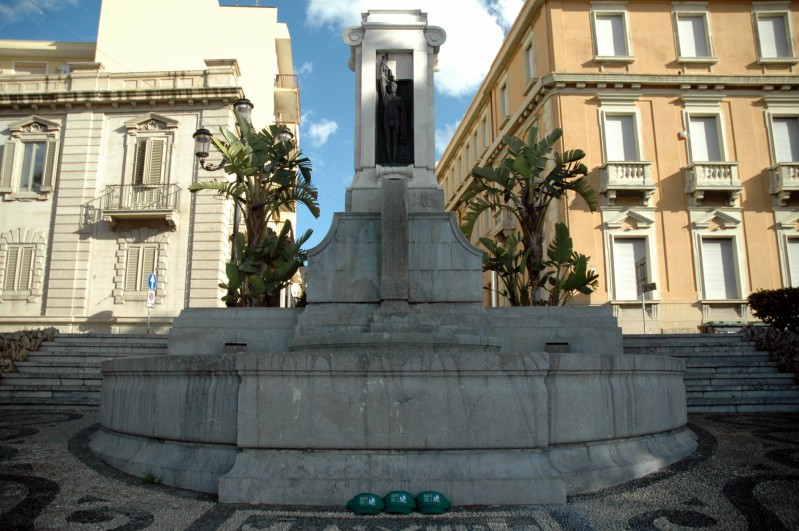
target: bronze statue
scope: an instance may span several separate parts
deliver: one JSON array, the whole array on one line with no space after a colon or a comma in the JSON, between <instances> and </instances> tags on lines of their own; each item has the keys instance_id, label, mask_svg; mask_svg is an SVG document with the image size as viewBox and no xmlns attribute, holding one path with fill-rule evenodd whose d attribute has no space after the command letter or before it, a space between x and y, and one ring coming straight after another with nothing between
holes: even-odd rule
<instances>
[{"instance_id":1,"label":"bronze statue","mask_svg":"<svg viewBox=\"0 0 799 531\"><path fill-rule=\"evenodd\" d=\"M383 108L382 124L387 158L386 160L390 165L398 162L399 145L406 142L406 130L405 105L403 99L397 93L398 86L393 73L387 63L388 55L384 53L381 63L381 74L380 85Z\"/></svg>"}]
</instances>

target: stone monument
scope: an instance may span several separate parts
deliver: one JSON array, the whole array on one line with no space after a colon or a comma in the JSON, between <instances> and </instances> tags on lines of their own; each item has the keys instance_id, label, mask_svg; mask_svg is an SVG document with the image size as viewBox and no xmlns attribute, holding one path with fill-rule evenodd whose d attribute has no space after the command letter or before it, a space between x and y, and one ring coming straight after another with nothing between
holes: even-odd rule
<instances>
[{"instance_id":1,"label":"stone monument","mask_svg":"<svg viewBox=\"0 0 799 531\"><path fill-rule=\"evenodd\" d=\"M690 454L697 444L687 427L683 362L669 357L623 355L620 329L606 307L484 309L482 305L481 253L464 238L453 215L443 210L443 194L434 177L433 74L445 31L429 25L421 11L371 11L363 15L362 25L345 32L356 80L355 176L347 194L345 212L337 213L325 239L308 253L306 309L186 309L175 322L166 357L112 360L103 364L102 427L90 443L93 450L111 464L135 475L154 474L168 484L217 494L221 502L342 505L357 492L441 490L457 505L563 503L568 495L588 492L643 476Z\"/></svg>"}]
</instances>

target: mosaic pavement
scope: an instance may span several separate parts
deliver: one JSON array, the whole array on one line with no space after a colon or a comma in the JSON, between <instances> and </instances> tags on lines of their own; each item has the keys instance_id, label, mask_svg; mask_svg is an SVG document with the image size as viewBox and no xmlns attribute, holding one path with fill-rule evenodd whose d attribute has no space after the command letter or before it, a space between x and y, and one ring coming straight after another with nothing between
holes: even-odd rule
<instances>
[{"instance_id":1,"label":"mosaic pavement","mask_svg":"<svg viewBox=\"0 0 799 531\"><path fill-rule=\"evenodd\" d=\"M159 485L147 484L104 465L87 449L87 442L97 428L97 412L79 412L0 410L0 529L121 530L159 529L292 531L305 529L338 530L434 531L457 530L629 530L644 531L665 529L756 530L799 530L799 414L690 415L690 426L699 437L699 449L691 456L659 472L624 485L569 499L568 504L518 507L484 506L456 507L443 516L406 515L354 516L342 507L318 508L219 504L212 498Z\"/></svg>"}]
</instances>

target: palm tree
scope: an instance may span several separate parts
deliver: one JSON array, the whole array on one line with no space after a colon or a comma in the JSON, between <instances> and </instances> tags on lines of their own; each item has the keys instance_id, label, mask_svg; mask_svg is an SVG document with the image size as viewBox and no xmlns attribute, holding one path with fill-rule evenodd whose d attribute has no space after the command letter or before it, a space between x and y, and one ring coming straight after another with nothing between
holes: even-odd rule
<instances>
[{"instance_id":1,"label":"palm tree","mask_svg":"<svg viewBox=\"0 0 799 531\"><path fill-rule=\"evenodd\" d=\"M598 205L596 193L585 178L589 170L581 161L586 154L580 150L569 150L562 154L553 150L563 131L557 128L539 141L537 127L532 126L525 140L507 134L503 139L509 154L497 167L474 167L470 182L464 194L464 202L468 205L462 227L464 234L471 239L475 224L484 212L508 212L515 220L519 235L506 241L507 247L484 238L480 240L490 253L484 263L485 269L499 271L496 267L508 264L512 270L505 269L501 276L524 274L525 280L515 279L506 281L507 296L513 305L541 304L539 288L547 289L549 275L541 275L547 266L544 254L544 228L547 210L553 200L561 200L570 190L583 198L591 211L595 211ZM510 286L515 286L522 292L510 293ZM594 279L584 279L590 285L595 285L596 275ZM560 295L549 300L565 300Z\"/></svg>"},{"instance_id":2,"label":"palm tree","mask_svg":"<svg viewBox=\"0 0 799 531\"><path fill-rule=\"evenodd\" d=\"M212 141L224 158L224 172L235 177L231 180L216 180L196 182L189 187L189 191L212 190L222 197L233 200L237 208L241 209L245 230L244 235L234 234L235 258L226 268L228 283L219 285L229 291L223 299L229 306L277 306L279 292L290 283L292 277L305 259L305 254L299 247L311 235L310 229L295 241L290 222L286 222L278 235L268 224L279 219L280 212L295 211L298 203L305 206L315 218L319 216L318 192L311 182L311 161L296 150L294 142L278 138L283 128L274 124L257 132L241 114L235 111L240 136L225 128L221 128L222 138L212 137Z\"/></svg>"}]
</instances>

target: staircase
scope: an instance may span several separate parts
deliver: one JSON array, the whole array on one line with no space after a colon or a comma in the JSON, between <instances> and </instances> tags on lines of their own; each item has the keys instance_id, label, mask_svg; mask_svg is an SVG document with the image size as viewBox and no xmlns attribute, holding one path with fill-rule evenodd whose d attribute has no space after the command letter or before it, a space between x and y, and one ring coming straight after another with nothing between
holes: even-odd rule
<instances>
[{"instance_id":1,"label":"staircase","mask_svg":"<svg viewBox=\"0 0 799 531\"><path fill-rule=\"evenodd\" d=\"M799 412L799 387L791 373L780 373L775 362L771 361L769 352L757 351L755 343L746 339L742 334L688 334L684 335L624 335L623 342L625 354L665 355L684 359L686 364L685 382L688 413L737 412Z\"/></svg>"},{"instance_id":2,"label":"staircase","mask_svg":"<svg viewBox=\"0 0 799 531\"><path fill-rule=\"evenodd\" d=\"M799 388L792 374L781 373L767 352L757 351L755 344L739 334L687 334L683 335L624 335L624 350L626 354L662 355L683 358L686 363L685 383L689 413L732 412L799 412ZM166 355L168 342L167 335L101 334L59 334L53 342L44 342L38 351L30 353L27 362L16 362L17 372L0 376L0 407L37 407L95 409L99 407L101 379L100 362L115 357L137 357Z\"/></svg>"},{"instance_id":3,"label":"staircase","mask_svg":"<svg viewBox=\"0 0 799 531\"><path fill-rule=\"evenodd\" d=\"M0 374L0 407L26 408L31 407L46 407L64 409L98 409L100 401L101 376L100 363L105 360L120 357L135 357L167 355L168 335L106 334L58 334L53 342L43 342L38 351L30 352L27 361L15 362L16 372Z\"/></svg>"}]
</instances>

